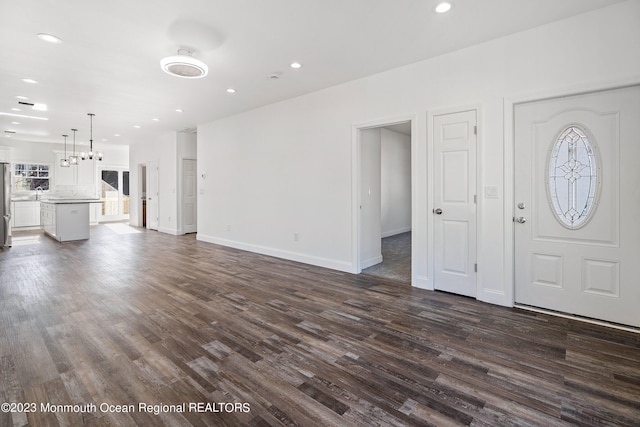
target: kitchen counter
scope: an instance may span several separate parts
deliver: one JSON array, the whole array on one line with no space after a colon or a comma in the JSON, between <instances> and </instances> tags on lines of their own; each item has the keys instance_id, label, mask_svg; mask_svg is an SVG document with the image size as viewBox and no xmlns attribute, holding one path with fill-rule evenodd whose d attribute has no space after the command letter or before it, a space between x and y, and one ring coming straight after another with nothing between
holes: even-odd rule
<instances>
[{"instance_id":1,"label":"kitchen counter","mask_svg":"<svg viewBox=\"0 0 640 427\"><path fill-rule=\"evenodd\" d=\"M62 198L50 198L48 199L41 199L40 201L41 203L60 204L73 204L94 203L101 203L101 199L84 199Z\"/></svg>"},{"instance_id":2,"label":"kitchen counter","mask_svg":"<svg viewBox=\"0 0 640 427\"><path fill-rule=\"evenodd\" d=\"M93 203L102 203L99 199L50 198L41 200L41 226L45 233L60 242L76 240L85 240L90 238L90 216L89 205Z\"/></svg>"}]
</instances>

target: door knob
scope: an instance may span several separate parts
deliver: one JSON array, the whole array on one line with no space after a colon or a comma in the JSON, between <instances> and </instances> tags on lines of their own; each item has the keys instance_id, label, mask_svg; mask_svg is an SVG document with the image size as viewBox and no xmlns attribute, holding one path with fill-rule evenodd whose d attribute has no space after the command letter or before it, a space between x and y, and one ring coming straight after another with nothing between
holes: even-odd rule
<instances>
[{"instance_id":1,"label":"door knob","mask_svg":"<svg viewBox=\"0 0 640 427\"><path fill-rule=\"evenodd\" d=\"M526 206L524 202L521 202L517 204L517 207L520 209L525 209Z\"/></svg>"},{"instance_id":2,"label":"door knob","mask_svg":"<svg viewBox=\"0 0 640 427\"><path fill-rule=\"evenodd\" d=\"M515 221L519 223L521 223L521 224L526 222L526 218L524 217L518 217L514 219L516 220Z\"/></svg>"},{"instance_id":3,"label":"door knob","mask_svg":"<svg viewBox=\"0 0 640 427\"><path fill-rule=\"evenodd\" d=\"M443 213L442 209L438 208L434 209L433 208L433 213L437 215L441 215Z\"/></svg>"}]
</instances>

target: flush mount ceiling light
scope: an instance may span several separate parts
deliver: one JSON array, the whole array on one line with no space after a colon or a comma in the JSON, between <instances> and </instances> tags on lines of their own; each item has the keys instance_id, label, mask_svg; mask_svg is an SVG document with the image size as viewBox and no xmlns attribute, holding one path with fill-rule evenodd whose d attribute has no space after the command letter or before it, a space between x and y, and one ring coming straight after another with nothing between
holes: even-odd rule
<instances>
[{"instance_id":1,"label":"flush mount ceiling light","mask_svg":"<svg viewBox=\"0 0 640 427\"><path fill-rule=\"evenodd\" d=\"M444 13L448 12L451 8L453 6L449 3L447 2L443 2L441 3L440 3L436 6L435 11L438 13Z\"/></svg>"},{"instance_id":2,"label":"flush mount ceiling light","mask_svg":"<svg viewBox=\"0 0 640 427\"><path fill-rule=\"evenodd\" d=\"M191 52L185 49L179 49L177 55L170 56L163 58L160 62L162 70L169 74L177 77L194 79L205 77L208 73L208 66L203 62L191 56Z\"/></svg>"},{"instance_id":3,"label":"flush mount ceiling light","mask_svg":"<svg viewBox=\"0 0 640 427\"><path fill-rule=\"evenodd\" d=\"M50 43L58 44L63 42L62 41L58 36L57 38L57 36L45 33L40 33L36 36L41 40Z\"/></svg>"},{"instance_id":4,"label":"flush mount ceiling light","mask_svg":"<svg viewBox=\"0 0 640 427\"><path fill-rule=\"evenodd\" d=\"M30 78L25 78L21 79L23 82L31 84L35 84L39 83L35 80Z\"/></svg>"}]
</instances>

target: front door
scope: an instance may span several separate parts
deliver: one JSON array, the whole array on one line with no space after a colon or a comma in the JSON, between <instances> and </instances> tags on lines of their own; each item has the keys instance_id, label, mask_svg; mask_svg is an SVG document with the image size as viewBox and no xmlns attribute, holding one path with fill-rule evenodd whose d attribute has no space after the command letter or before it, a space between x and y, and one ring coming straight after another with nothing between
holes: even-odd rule
<instances>
[{"instance_id":1,"label":"front door","mask_svg":"<svg viewBox=\"0 0 640 427\"><path fill-rule=\"evenodd\" d=\"M434 160L434 207L433 211L434 223L434 289L476 297L476 173L476 165L477 119L475 110L434 116L433 122Z\"/></svg>"},{"instance_id":2,"label":"front door","mask_svg":"<svg viewBox=\"0 0 640 427\"><path fill-rule=\"evenodd\" d=\"M514 113L515 163L515 197L514 216L515 238L515 299L517 303L633 326L640 326L640 220L640 90L638 86L525 103L516 105Z\"/></svg>"}]
</instances>

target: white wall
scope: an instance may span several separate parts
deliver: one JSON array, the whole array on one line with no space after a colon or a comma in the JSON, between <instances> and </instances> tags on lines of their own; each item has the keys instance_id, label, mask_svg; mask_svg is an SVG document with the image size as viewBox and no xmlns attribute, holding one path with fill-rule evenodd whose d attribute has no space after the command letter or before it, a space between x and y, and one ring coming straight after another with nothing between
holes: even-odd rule
<instances>
[{"instance_id":1,"label":"white wall","mask_svg":"<svg viewBox=\"0 0 640 427\"><path fill-rule=\"evenodd\" d=\"M198 174L206 173L206 179L201 178L198 205L198 239L205 240L348 271L357 271L353 221L354 210L352 129L355 124L401 115L415 115L413 165L413 285L432 288L428 234L432 201L429 185L428 113L472 106L479 107L479 195L484 186L496 186L501 190L498 199L479 199L479 299L509 305L512 280L505 265L505 224L511 220L504 205L504 99L522 94L547 96L584 88L640 80L640 57L635 50L640 44L640 1L630 1L424 61L199 126L198 131ZM292 239L292 233L299 233L299 242Z\"/></svg>"},{"instance_id":2,"label":"white wall","mask_svg":"<svg viewBox=\"0 0 640 427\"><path fill-rule=\"evenodd\" d=\"M381 227L382 237L387 237L406 232L411 230L411 139L409 135L382 128L380 132L381 144Z\"/></svg>"}]
</instances>

